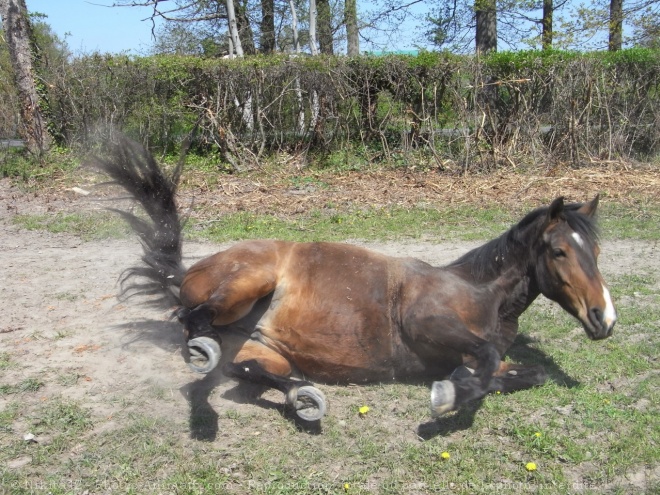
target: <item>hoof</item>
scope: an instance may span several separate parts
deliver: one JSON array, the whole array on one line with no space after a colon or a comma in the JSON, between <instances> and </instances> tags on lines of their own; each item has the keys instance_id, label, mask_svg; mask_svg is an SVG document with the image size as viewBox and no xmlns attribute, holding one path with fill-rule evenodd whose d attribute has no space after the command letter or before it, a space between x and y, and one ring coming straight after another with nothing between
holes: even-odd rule
<instances>
[{"instance_id":1,"label":"hoof","mask_svg":"<svg viewBox=\"0 0 660 495\"><path fill-rule=\"evenodd\" d=\"M456 397L455 385L450 380L444 380L442 381L437 381L432 383L431 398L431 413L433 417L439 417L448 412L454 409Z\"/></svg>"},{"instance_id":2,"label":"hoof","mask_svg":"<svg viewBox=\"0 0 660 495\"><path fill-rule=\"evenodd\" d=\"M198 337L188 341L187 345L190 356L190 360L188 365L191 370L197 373L205 374L210 372L218 365L221 355L221 350L219 344L211 338L207 337Z\"/></svg>"},{"instance_id":3,"label":"hoof","mask_svg":"<svg viewBox=\"0 0 660 495\"><path fill-rule=\"evenodd\" d=\"M324 394L316 387L309 385L299 387L296 391L296 397L291 403L295 410L298 417L306 421L318 421L326 414L326 400Z\"/></svg>"}]
</instances>

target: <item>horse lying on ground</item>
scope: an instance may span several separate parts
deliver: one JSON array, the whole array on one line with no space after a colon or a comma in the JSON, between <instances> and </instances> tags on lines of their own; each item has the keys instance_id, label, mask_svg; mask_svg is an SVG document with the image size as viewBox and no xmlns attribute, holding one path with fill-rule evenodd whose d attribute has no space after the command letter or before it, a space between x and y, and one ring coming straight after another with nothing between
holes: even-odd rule
<instances>
[{"instance_id":1,"label":"horse lying on ground","mask_svg":"<svg viewBox=\"0 0 660 495\"><path fill-rule=\"evenodd\" d=\"M347 244L318 242L300 243L271 240L244 241L186 268L182 265L182 232L174 198L181 167L168 179L148 152L136 143L122 137L107 158L95 160L97 165L146 209L148 220L120 211L140 236L144 250L142 264L126 271L124 289L152 295L159 294L179 305L176 315L183 326L192 370L205 374L216 368L222 353L231 353L222 371L228 376L272 387L284 392L286 402L304 420L319 420L326 411L325 397L309 380L331 383L344 383L445 378L432 384L431 411L436 417L494 391L509 392L542 384L546 379L544 368L500 361L518 333L518 318L541 293L557 303L581 322L588 337L594 340L610 337L616 320L616 311L596 263L599 252L594 218L599 196L584 204L566 204L560 196L548 206L534 210L504 234L443 267L434 267L416 259L390 257Z\"/></svg>"}]
</instances>

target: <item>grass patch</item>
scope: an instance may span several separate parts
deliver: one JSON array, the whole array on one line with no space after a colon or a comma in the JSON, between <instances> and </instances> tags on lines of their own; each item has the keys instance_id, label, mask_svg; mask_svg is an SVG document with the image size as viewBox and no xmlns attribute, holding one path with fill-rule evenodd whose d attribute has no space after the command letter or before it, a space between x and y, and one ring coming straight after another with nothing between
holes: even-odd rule
<instances>
[{"instance_id":1,"label":"grass patch","mask_svg":"<svg viewBox=\"0 0 660 495\"><path fill-rule=\"evenodd\" d=\"M79 165L79 157L67 150L54 148L49 153L46 159L42 161L36 160L20 150L6 150L0 161L0 177L9 177L17 180L18 184L27 189L36 189L55 179L63 179L72 180Z\"/></svg>"},{"instance_id":2,"label":"grass patch","mask_svg":"<svg viewBox=\"0 0 660 495\"><path fill-rule=\"evenodd\" d=\"M130 228L116 215L108 212L100 213L63 214L59 213L51 215L17 215L12 219L15 224L28 230L41 230L53 233L64 233L76 235L85 241L124 238L130 234Z\"/></svg>"},{"instance_id":3,"label":"grass patch","mask_svg":"<svg viewBox=\"0 0 660 495\"><path fill-rule=\"evenodd\" d=\"M13 363L8 352L0 352L0 370L5 370L11 367Z\"/></svg>"},{"instance_id":4,"label":"grass patch","mask_svg":"<svg viewBox=\"0 0 660 495\"><path fill-rule=\"evenodd\" d=\"M439 240L486 240L500 235L522 218L523 212L512 212L497 206L485 207L464 206L439 209L422 207L400 208L329 210L316 210L306 214L289 218L245 212L227 214L217 219L209 220L189 219L185 226L185 233L189 238L220 242L264 238L300 241L341 241L350 239L369 241L428 239ZM116 215L110 212L68 214L18 215L13 218L13 223L30 230L42 230L54 233L69 233L87 241L128 237L132 233L127 225ZM607 211L600 214L603 237L611 239L623 239L634 238L647 240L660 238L660 209L656 212L647 211L641 215L623 207L618 208L608 205Z\"/></svg>"},{"instance_id":5,"label":"grass patch","mask_svg":"<svg viewBox=\"0 0 660 495\"><path fill-rule=\"evenodd\" d=\"M61 433L76 434L85 430L91 426L91 415L88 410L80 406L77 402L56 399L47 404L35 414L33 423L36 433L47 433L54 434Z\"/></svg>"},{"instance_id":6,"label":"grass patch","mask_svg":"<svg viewBox=\"0 0 660 495\"><path fill-rule=\"evenodd\" d=\"M499 209L481 210L471 208L439 210L415 208L417 209L389 209L327 214L319 211L294 219L283 219L270 215L257 215L250 213L238 213L225 216L217 220L188 225L188 233L193 237L219 242L244 239L273 238L285 240L310 241L339 241L349 239L372 240L401 239L417 239L425 237L466 240L487 238L493 236L509 227L511 223L511 216Z\"/></svg>"},{"instance_id":7,"label":"grass patch","mask_svg":"<svg viewBox=\"0 0 660 495\"><path fill-rule=\"evenodd\" d=\"M660 205L654 204L650 204L642 206L623 206L609 202L599 207L598 217L601 233L604 238L623 239L656 240L660 238Z\"/></svg>"},{"instance_id":8,"label":"grass patch","mask_svg":"<svg viewBox=\"0 0 660 495\"><path fill-rule=\"evenodd\" d=\"M0 396L4 395L13 394L23 393L28 392L35 392L42 388L44 384L43 382L37 379L33 378L28 378L16 385L0 385Z\"/></svg>"}]
</instances>

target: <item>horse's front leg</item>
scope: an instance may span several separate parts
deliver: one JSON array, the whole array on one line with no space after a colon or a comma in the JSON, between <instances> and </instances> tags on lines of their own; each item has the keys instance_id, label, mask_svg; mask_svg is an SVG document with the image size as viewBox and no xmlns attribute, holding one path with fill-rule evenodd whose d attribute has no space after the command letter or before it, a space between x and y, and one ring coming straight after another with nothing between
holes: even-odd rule
<instances>
[{"instance_id":1,"label":"horse's front leg","mask_svg":"<svg viewBox=\"0 0 660 495\"><path fill-rule=\"evenodd\" d=\"M498 392L505 393L532 388L530 387L541 385L546 382L548 377L547 373L542 365L528 365L511 363L502 361L498 369L494 374L489 386L489 392ZM455 369L450 376L450 379L457 380L472 377L477 369L477 363L474 361L470 361Z\"/></svg>"},{"instance_id":2,"label":"horse's front leg","mask_svg":"<svg viewBox=\"0 0 660 495\"><path fill-rule=\"evenodd\" d=\"M433 416L440 416L450 411L455 410L467 402L481 398L491 391L491 384L494 374L498 369L501 361L500 356L495 346L491 343L473 335L466 330L461 337L455 332L451 332L452 338L442 345L451 347L459 352L473 356L477 365L474 373L467 373L467 376L458 377L454 376L446 380L437 381L432 384L431 399L431 408Z\"/></svg>"}]
</instances>

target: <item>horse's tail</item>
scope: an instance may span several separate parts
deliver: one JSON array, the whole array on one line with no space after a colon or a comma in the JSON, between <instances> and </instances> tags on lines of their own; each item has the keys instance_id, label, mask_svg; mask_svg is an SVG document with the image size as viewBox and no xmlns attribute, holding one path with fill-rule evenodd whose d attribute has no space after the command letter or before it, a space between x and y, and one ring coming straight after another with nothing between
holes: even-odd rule
<instances>
[{"instance_id":1,"label":"horse's tail","mask_svg":"<svg viewBox=\"0 0 660 495\"><path fill-rule=\"evenodd\" d=\"M121 135L117 143L110 145L107 155L94 159L94 165L112 179L111 184L116 184L124 188L144 209L148 218L141 218L129 212L111 208L126 220L139 237L143 248L142 263L127 269L121 276L122 297L128 297L135 295L162 295L156 302L165 302L171 304L179 304L179 289L186 271L182 261L182 225L176 206L175 195L183 164L183 158L170 177L166 176L160 168L151 154L142 145Z\"/></svg>"}]
</instances>

